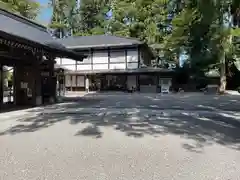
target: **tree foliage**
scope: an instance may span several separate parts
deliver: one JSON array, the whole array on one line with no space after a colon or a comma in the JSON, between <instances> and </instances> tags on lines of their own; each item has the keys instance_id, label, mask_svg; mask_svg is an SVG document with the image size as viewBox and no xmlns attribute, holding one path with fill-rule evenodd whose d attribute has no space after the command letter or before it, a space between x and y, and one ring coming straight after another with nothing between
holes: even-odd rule
<instances>
[{"instance_id":1,"label":"tree foliage","mask_svg":"<svg viewBox=\"0 0 240 180\"><path fill-rule=\"evenodd\" d=\"M80 23L79 30L78 34L91 35L99 34L103 34L105 33L107 29L107 25L106 14L110 9L110 1L108 0L81 0L81 3L79 11L80 15Z\"/></svg>"},{"instance_id":2,"label":"tree foliage","mask_svg":"<svg viewBox=\"0 0 240 180\"><path fill-rule=\"evenodd\" d=\"M38 14L40 8L40 4L38 2L30 0L0 0L0 6L5 8L7 10L11 12L19 14L29 19L35 19Z\"/></svg>"},{"instance_id":3,"label":"tree foliage","mask_svg":"<svg viewBox=\"0 0 240 180\"><path fill-rule=\"evenodd\" d=\"M59 36L63 37L69 34L74 35L83 35L104 34L105 32L105 18L107 11L110 11L108 6L109 0L81 0L80 7L76 4L76 0L52 0L51 5L53 8L53 15L50 27L56 30L55 34L56 33L59 38Z\"/></svg>"},{"instance_id":4,"label":"tree foliage","mask_svg":"<svg viewBox=\"0 0 240 180\"><path fill-rule=\"evenodd\" d=\"M145 42L150 46L157 52L161 49L161 45L164 41L164 37L169 33L168 6L168 0L123 0L121 1L113 1L112 7L114 14L112 18L109 23L111 28L109 30L112 34L117 35L137 38Z\"/></svg>"},{"instance_id":5,"label":"tree foliage","mask_svg":"<svg viewBox=\"0 0 240 180\"><path fill-rule=\"evenodd\" d=\"M233 60L233 55L237 55L237 48L236 43L233 43L232 39L233 35L237 35L238 29L233 29L229 17L236 12L237 7L240 7L236 3L230 0L217 0L219 1L211 0L197 0L187 1L184 2L184 7L180 11L173 20L173 32L169 35L165 44L165 52L167 56L172 53L181 53L182 50L186 51L189 56L188 61L187 61L193 72L197 74L215 67L215 68L219 69L221 77L221 88L223 92L225 90L226 82L226 65L229 59ZM233 5L235 8L233 11Z\"/></svg>"},{"instance_id":6,"label":"tree foliage","mask_svg":"<svg viewBox=\"0 0 240 180\"><path fill-rule=\"evenodd\" d=\"M50 25L48 26L53 29L54 29L54 35L60 38L64 37L65 36L69 34L67 33L73 33L72 30L75 25L76 23L77 25L78 16L77 18L78 12L78 10L76 6L76 0L51 0L50 3L50 4L53 8L53 14Z\"/></svg>"}]
</instances>

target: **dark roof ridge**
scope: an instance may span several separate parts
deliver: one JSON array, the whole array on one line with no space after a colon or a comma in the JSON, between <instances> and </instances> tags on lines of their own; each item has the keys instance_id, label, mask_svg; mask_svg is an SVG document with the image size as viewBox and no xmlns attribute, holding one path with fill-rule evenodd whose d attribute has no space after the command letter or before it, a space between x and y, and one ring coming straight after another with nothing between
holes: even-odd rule
<instances>
[{"instance_id":1,"label":"dark roof ridge","mask_svg":"<svg viewBox=\"0 0 240 180\"><path fill-rule=\"evenodd\" d=\"M34 21L29 19L17 14L13 13L1 8L0 6L0 14L2 14L6 16L8 16L8 17L21 22L31 26L39 29L39 30L47 32L47 28L43 25Z\"/></svg>"},{"instance_id":2,"label":"dark roof ridge","mask_svg":"<svg viewBox=\"0 0 240 180\"><path fill-rule=\"evenodd\" d=\"M122 38L126 39L139 41L140 43L144 44L144 42L143 42L138 39L133 37L129 37L117 35L107 34L102 34L98 35L94 35L82 36L71 36L74 37L86 37L97 36L95 37L100 36L108 36Z\"/></svg>"},{"instance_id":3,"label":"dark roof ridge","mask_svg":"<svg viewBox=\"0 0 240 180\"><path fill-rule=\"evenodd\" d=\"M136 38L132 37L123 36L117 35L112 35L110 36L120 37L118 38L123 38L131 40L135 40L141 42L143 44L145 43Z\"/></svg>"}]
</instances>

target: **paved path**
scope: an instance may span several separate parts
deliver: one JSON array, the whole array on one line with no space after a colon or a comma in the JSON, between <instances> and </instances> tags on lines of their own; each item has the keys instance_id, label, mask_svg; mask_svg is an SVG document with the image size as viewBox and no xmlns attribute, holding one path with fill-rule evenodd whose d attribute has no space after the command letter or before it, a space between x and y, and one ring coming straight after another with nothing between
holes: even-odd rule
<instances>
[{"instance_id":1,"label":"paved path","mask_svg":"<svg viewBox=\"0 0 240 180\"><path fill-rule=\"evenodd\" d=\"M92 180L101 179L105 180L126 179L146 180L150 179L163 180L212 180L219 179L223 180L234 179L240 179L240 105L239 96L216 96L192 94L158 96L151 94L117 94L101 94L95 95L91 94L80 98L69 98L70 102L46 107L0 114L0 179L7 180L20 180L24 179L33 180L74 180L81 179Z\"/></svg>"}]
</instances>

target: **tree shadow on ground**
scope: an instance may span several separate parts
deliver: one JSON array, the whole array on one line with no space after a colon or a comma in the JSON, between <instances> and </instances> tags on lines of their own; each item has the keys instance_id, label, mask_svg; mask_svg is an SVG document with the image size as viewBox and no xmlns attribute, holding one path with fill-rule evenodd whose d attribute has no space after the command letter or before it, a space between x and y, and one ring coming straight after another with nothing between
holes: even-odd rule
<instances>
[{"instance_id":1,"label":"tree shadow on ground","mask_svg":"<svg viewBox=\"0 0 240 180\"><path fill-rule=\"evenodd\" d=\"M4 135L9 134L13 135L19 133L33 132L45 128L47 128L61 121L68 120L72 125L80 123L85 124L91 124L86 128L78 132L75 136L93 136L97 138L102 137L103 133L99 130L104 127L111 127L117 131L124 132L128 136L139 138L145 135L151 135L156 137L159 135L173 134L182 136L189 139L195 140L197 145L193 147L185 144L184 147L192 150L215 142L216 143L228 146L236 149L240 149L240 122L234 114L229 113L209 114L199 115L195 113L168 114L166 113L157 114L153 112L147 115L140 110L137 112L119 112L119 113L108 111L106 113L96 112L98 113L90 112L64 113L43 113L36 116L22 119L19 119L20 123L1 133L0 135Z\"/></svg>"},{"instance_id":2,"label":"tree shadow on ground","mask_svg":"<svg viewBox=\"0 0 240 180\"><path fill-rule=\"evenodd\" d=\"M125 133L128 137L140 138L149 135L156 137L169 134L178 135L188 139L194 140L195 143L191 144L183 144L183 148L187 149L194 152L201 152L203 147L215 143L230 147L235 149L240 150L240 123L239 114L236 112L217 110L213 112L211 111L206 112L202 111L201 113L186 110L181 112L169 111L167 112L150 108L146 114L146 110L140 108L130 109L120 109L114 110L110 108L99 109L98 111L94 111L76 107L78 105L73 103L74 104L66 104L54 106L30 117L26 117L22 119L18 119L19 124L10 128L5 131L0 133L0 135L8 135L6 134L14 135L20 133L25 133L34 132L51 126L62 121L69 121L70 125L83 124L87 124L86 128L80 130L74 136L87 136L100 138L104 135L102 130L106 127L110 127L115 130ZM92 100L90 104L98 104L101 100ZM72 111L67 111L68 109L72 109Z\"/></svg>"},{"instance_id":3,"label":"tree shadow on ground","mask_svg":"<svg viewBox=\"0 0 240 180\"><path fill-rule=\"evenodd\" d=\"M99 127L92 125L90 125L88 126L82 130L76 133L75 136L83 135L84 136L91 136L96 138L100 138L102 137L102 133L99 128Z\"/></svg>"}]
</instances>

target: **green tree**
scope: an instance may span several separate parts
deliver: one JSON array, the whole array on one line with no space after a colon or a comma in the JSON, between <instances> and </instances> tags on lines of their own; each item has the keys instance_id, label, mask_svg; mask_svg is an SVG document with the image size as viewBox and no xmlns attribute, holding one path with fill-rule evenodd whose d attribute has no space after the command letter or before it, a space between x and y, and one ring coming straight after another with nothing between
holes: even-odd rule
<instances>
[{"instance_id":1,"label":"green tree","mask_svg":"<svg viewBox=\"0 0 240 180\"><path fill-rule=\"evenodd\" d=\"M68 7L68 1L66 0L51 0L50 5L51 5L53 9L53 13L52 17L51 22L49 25L50 28L54 29L54 35L60 38L63 38L61 37L65 36L65 31L70 23L69 22L68 23L69 19L67 16L67 12L69 12L69 8L71 8L72 7ZM71 1L72 3L72 0Z\"/></svg>"},{"instance_id":2,"label":"green tree","mask_svg":"<svg viewBox=\"0 0 240 180\"><path fill-rule=\"evenodd\" d=\"M53 8L53 15L50 27L54 29L58 37L62 37L69 33L72 35L84 35L103 34L105 33L106 23L105 15L109 10L109 0L80 0L80 9L76 3L76 0L52 0L50 3Z\"/></svg>"},{"instance_id":3,"label":"green tree","mask_svg":"<svg viewBox=\"0 0 240 180\"><path fill-rule=\"evenodd\" d=\"M80 9L79 8L80 17L79 28L78 32L75 33L78 35L88 35L103 34L106 32L107 28L107 23L106 14L110 9L110 0L81 0Z\"/></svg>"},{"instance_id":4,"label":"green tree","mask_svg":"<svg viewBox=\"0 0 240 180\"><path fill-rule=\"evenodd\" d=\"M233 44L231 40L232 34L231 26L226 26L225 16L230 13L230 8L233 3L232 1L220 0L216 1L212 0L198 0L186 1L184 2L184 7L175 17L173 21L173 32L168 37L165 45L166 53L170 54L177 53L181 52L181 48L185 50L189 56L189 64L192 70L192 72L196 73L201 74L202 71L206 71L210 68L215 67L219 69L221 77L220 78L220 91L224 92L226 88L226 59L228 55L234 53L233 49Z\"/></svg>"},{"instance_id":5,"label":"green tree","mask_svg":"<svg viewBox=\"0 0 240 180\"><path fill-rule=\"evenodd\" d=\"M0 0L0 5L1 7L5 7L5 9L11 12L19 14L29 19L35 19L39 12L40 6L41 5L37 2L30 0Z\"/></svg>"},{"instance_id":6,"label":"green tree","mask_svg":"<svg viewBox=\"0 0 240 180\"><path fill-rule=\"evenodd\" d=\"M146 43L151 47L154 52L156 56L162 55L162 45L165 40L165 38L169 32L169 25L170 21L167 17L169 13L168 7L170 2L167 0L116 0L112 2L113 17L109 23L109 30L113 35L117 35L137 38L138 39ZM153 65L157 65L159 63L155 62Z\"/></svg>"}]
</instances>

